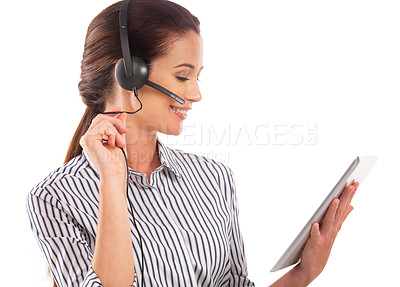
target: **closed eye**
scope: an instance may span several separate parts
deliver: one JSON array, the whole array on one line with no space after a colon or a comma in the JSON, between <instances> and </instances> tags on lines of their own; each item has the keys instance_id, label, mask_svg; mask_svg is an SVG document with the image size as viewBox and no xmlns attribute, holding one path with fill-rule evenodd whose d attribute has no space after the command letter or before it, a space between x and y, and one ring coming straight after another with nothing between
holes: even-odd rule
<instances>
[{"instance_id":1,"label":"closed eye","mask_svg":"<svg viewBox=\"0 0 400 287\"><path fill-rule=\"evenodd\" d=\"M186 81L190 80L188 79L190 78L176 76L177 79L183 82Z\"/></svg>"},{"instance_id":2,"label":"closed eye","mask_svg":"<svg viewBox=\"0 0 400 287\"><path fill-rule=\"evenodd\" d=\"M183 82L186 81L191 80L189 78L183 77L179 77L177 76L176 78ZM201 82L202 81L198 78L197 77L197 81Z\"/></svg>"}]
</instances>

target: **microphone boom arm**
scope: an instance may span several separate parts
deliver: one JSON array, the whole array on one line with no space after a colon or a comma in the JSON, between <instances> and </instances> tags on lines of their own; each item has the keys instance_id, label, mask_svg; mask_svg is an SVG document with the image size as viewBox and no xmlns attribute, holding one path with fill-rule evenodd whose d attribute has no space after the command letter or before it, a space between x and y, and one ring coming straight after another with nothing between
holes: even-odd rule
<instances>
[{"instance_id":1,"label":"microphone boom arm","mask_svg":"<svg viewBox=\"0 0 400 287\"><path fill-rule=\"evenodd\" d=\"M145 84L167 95L175 100L184 106L185 100L173 93L161 86L155 83L148 80Z\"/></svg>"}]
</instances>

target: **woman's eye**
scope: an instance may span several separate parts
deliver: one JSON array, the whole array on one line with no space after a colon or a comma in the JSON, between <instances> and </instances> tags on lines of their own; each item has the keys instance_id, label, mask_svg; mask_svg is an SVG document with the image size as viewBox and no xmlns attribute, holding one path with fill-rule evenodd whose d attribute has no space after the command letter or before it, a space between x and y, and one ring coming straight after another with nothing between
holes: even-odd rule
<instances>
[{"instance_id":1,"label":"woman's eye","mask_svg":"<svg viewBox=\"0 0 400 287\"><path fill-rule=\"evenodd\" d=\"M186 81L190 80L188 79L190 78L184 77L176 76L177 79L183 82Z\"/></svg>"}]
</instances>

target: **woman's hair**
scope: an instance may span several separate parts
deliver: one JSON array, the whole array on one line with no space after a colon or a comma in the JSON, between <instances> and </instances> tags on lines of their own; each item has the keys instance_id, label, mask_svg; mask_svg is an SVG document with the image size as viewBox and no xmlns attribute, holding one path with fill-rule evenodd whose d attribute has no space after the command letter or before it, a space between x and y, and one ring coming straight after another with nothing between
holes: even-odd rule
<instances>
[{"instance_id":1,"label":"woman's hair","mask_svg":"<svg viewBox=\"0 0 400 287\"><path fill-rule=\"evenodd\" d=\"M81 64L81 80L78 85L79 91L83 101L87 107L70 144L65 160L67 162L81 153L82 149L79 143L80 139L88 129L91 117L105 110L105 105L111 95L114 81L114 71L115 65L122 57L119 22L119 9L122 2L118 2L105 9L93 19L88 28L84 47L83 58ZM129 6L128 14L129 44L132 56L140 57L148 64L150 70L152 61L158 57L165 55L173 42L191 31L200 34L199 20L183 7L175 3L165 0L132 0Z\"/></svg>"},{"instance_id":2,"label":"woman's hair","mask_svg":"<svg viewBox=\"0 0 400 287\"><path fill-rule=\"evenodd\" d=\"M71 141L64 163L79 155L82 151L79 141L88 129L91 117L105 110L105 105L111 95L114 82L114 69L116 64L122 57L119 22L119 10L122 0L105 9L93 19L89 25L86 36L81 64L81 79L78 85L80 96L87 107ZM129 6L128 13L129 44L132 56L141 57L150 67L153 60L167 53L172 42L184 36L192 30L200 35L200 25L199 20L183 7L175 3L165 0L132 0ZM53 287L57 286L53 279Z\"/></svg>"}]
</instances>

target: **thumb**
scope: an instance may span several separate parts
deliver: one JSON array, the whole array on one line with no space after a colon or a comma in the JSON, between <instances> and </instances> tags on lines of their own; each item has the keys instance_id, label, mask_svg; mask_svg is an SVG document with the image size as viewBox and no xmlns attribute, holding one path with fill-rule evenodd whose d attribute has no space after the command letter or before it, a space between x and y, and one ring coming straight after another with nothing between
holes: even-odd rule
<instances>
[{"instance_id":1,"label":"thumb","mask_svg":"<svg viewBox=\"0 0 400 287\"><path fill-rule=\"evenodd\" d=\"M319 224L315 222L315 223L312 224L311 231L311 238L313 239L317 239L319 236L320 235Z\"/></svg>"},{"instance_id":2,"label":"thumb","mask_svg":"<svg viewBox=\"0 0 400 287\"><path fill-rule=\"evenodd\" d=\"M124 112L119 114L118 115L118 120L119 118L122 122L124 127L125 127L125 131L122 135L123 138L125 142L125 146L124 148L126 154L127 150L126 150L128 143L126 141L126 135L127 129L126 122L127 116L128 114Z\"/></svg>"},{"instance_id":3,"label":"thumb","mask_svg":"<svg viewBox=\"0 0 400 287\"><path fill-rule=\"evenodd\" d=\"M119 114L118 115L117 117L121 120L125 127L126 127L126 125L127 113L124 112Z\"/></svg>"}]
</instances>

